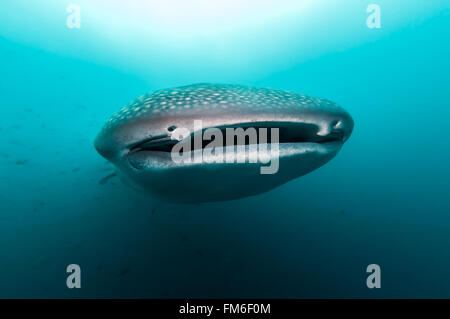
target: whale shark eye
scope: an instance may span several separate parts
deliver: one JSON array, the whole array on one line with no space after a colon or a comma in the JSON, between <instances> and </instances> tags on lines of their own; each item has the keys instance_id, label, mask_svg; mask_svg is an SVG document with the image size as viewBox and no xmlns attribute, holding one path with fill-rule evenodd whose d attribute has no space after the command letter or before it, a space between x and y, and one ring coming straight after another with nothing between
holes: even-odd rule
<instances>
[{"instance_id":1,"label":"whale shark eye","mask_svg":"<svg viewBox=\"0 0 450 319\"><path fill-rule=\"evenodd\" d=\"M332 123L333 128L334 128L336 129L341 127L342 125L342 121L338 120L334 120Z\"/></svg>"},{"instance_id":2,"label":"whale shark eye","mask_svg":"<svg viewBox=\"0 0 450 319\"><path fill-rule=\"evenodd\" d=\"M171 132L175 130L176 128L176 126L171 126L166 129L170 132Z\"/></svg>"}]
</instances>

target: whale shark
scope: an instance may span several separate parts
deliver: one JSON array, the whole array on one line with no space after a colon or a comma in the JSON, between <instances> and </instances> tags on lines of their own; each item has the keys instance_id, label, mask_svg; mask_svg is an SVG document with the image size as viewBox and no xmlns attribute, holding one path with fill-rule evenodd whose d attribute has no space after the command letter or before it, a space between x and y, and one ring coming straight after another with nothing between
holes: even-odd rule
<instances>
[{"instance_id":1,"label":"whale shark","mask_svg":"<svg viewBox=\"0 0 450 319\"><path fill-rule=\"evenodd\" d=\"M329 100L284 90L231 84L201 83L154 91L143 95L123 107L108 120L96 137L94 145L99 154L115 165L118 175L126 184L164 200L193 203L232 200L263 193L321 167L335 156L351 135L354 124L352 117L340 106ZM176 144L199 135L194 123L200 119L202 123L202 133L207 128L215 128L223 132L231 128L252 128L276 130L277 134L276 142L278 169L274 174L261 174L262 162L213 161L209 160L178 162L173 160L173 149ZM230 147L236 156L246 156L255 150L246 139L241 148L222 144L222 151L230 151ZM192 133L187 136L174 138L174 134L180 127ZM202 143L195 148L184 152L201 152L207 149L207 143ZM264 143L271 148L276 144L271 140Z\"/></svg>"}]
</instances>

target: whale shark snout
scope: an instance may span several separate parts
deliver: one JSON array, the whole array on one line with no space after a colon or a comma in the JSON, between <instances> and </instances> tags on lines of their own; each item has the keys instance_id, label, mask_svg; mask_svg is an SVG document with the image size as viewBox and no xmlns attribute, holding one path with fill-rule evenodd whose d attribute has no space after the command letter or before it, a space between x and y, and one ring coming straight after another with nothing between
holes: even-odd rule
<instances>
[{"instance_id":1,"label":"whale shark snout","mask_svg":"<svg viewBox=\"0 0 450 319\"><path fill-rule=\"evenodd\" d=\"M288 91L234 85L212 84L196 84L187 86L157 91L142 96L123 108L109 119L95 140L95 146L98 152L116 166L119 174L128 184L162 198L174 201L187 202L220 201L240 198L265 192L288 181L312 171L323 165L334 157L353 131L353 120L345 110L333 102ZM209 129L214 129L214 136L228 136L229 129L246 133L246 138L237 143L241 148L226 144L217 146L211 151L211 136L195 144L196 136L200 135L204 138ZM173 137L181 129L191 133L181 139L192 147L183 153L194 158L200 153L202 161L174 161L173 149L181 140ZM270 153L265 163L246 160L265 145L271 150L276 149L276 154ZM218 149L222 153L232 153L235 159L245 159L235 161L217 160ZM276 162L277 167L272 174L262 174L262 168ZM250 141L252 132L269 137L267 141L256 140ZM276 141L272 134L276 131ZM199 120L203 126L198 127Z\"/></svg>"}]
</instances>

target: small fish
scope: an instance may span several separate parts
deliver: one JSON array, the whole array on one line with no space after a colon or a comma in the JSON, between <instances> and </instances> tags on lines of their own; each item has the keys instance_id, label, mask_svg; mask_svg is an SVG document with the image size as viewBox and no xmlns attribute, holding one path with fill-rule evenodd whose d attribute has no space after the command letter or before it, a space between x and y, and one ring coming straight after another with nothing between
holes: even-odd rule
<instances>
[{"instance_id":1,"label":"small fish","mask_svg":"<svg viewBox=\"0 0 450 319\"><path fill-rule=\"evenodd\" d=\"M202 250L198 249L196 249L195 252L195 254L199 256L203 256L204 254Z\"/></svg>"},{"instance_id":2,"label":"small fish","mask_svg":"<svg viewBox=\"0 0 450 319\"><path fill-rule=\"evenodd\" d=\"M15 139L11 139L10 142L10 144L15 145L21 146L24 144L19 140Z\"/></svg>"},{"instance_id":3,"label":"small fish","mask_svg":"<svg viewBox=\"0 0 450 319\"><path fill-rule=\"evenodd\" d=\"M16 165L24 165L28 163L28 160L17 160L16 163Z\"/></svg>"},{"instance_id":4,"label":"small fish","mask_svg":"<svg viewBox=\"0 0 450 319\"><path fill-rule=\"evenodd\" d=\"M123 268L118 274L117 277L121 277L126 275L130 272L130 268L128 267Z\"/></svg>"}]
</instances>

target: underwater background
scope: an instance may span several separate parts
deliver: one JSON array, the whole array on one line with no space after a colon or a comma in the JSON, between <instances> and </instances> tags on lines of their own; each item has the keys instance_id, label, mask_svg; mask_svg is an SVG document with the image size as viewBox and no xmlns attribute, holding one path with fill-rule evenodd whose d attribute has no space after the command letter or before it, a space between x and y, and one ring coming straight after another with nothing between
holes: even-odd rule
<instances>
[{"instance_id":1,"label":"underwater background","mask_svg":"<svg viewBox=\"0 0 450 319\"><path fill-rule=\"evenodd\" d=\"M11 0L0 3L0 298L146 297L155 298L219 297L360 298L407 297L450 298L450 2L446 0L421 1L417 0L281 1L268 0L228 1L108 1L104 0L40 1ZM110 115L144 92L198 82L232 83L284 89L329 99L343 106L355 120L354 132L337 157L320 169L266 193L235 201L189 205L165 203L125 186L116 178L104 179L114 168L93 149L94 138ZM66 266L73 263L81 265L82 289L66 288ZM366 288L366 266L373 263L381 266L381 289ZM66 8L73 2L81 7L81 28L68 28ZM374 2L381 8L381 28L368 28L366 8Z\"/></svg>"}]
</instances>

